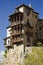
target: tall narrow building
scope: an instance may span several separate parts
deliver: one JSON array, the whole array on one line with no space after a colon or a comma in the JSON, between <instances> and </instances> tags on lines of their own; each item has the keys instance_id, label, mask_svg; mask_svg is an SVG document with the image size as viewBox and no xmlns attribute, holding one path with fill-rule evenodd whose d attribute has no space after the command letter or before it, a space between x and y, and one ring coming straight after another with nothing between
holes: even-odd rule
<instances>
[{"instance_id":1,"label":"tall narrow building","mask_svg":"<svg viewBox=\"0 0 43 65\"><path fill-rule=\"evenodd\" d=\"M9 16L9 22L10 22L10 26L7 27L7 37L4 39L4 44L8 51L9 50L9 53L11 53L11 52L15 52L15 55L17 53L16 57L18 55L19 58L24 54L25 51L25 48L26 46L36 46L37 45L37 42L39 40L43 41L43 33L42 32L43 30L41 30L40 25L42 26L42 29L43 29L43 24L38 24L42 22L43 23L43 20L42 19L39 19L39 13L37 13L36 11L34 11L34 9L32 9L31 5L27 6L28 5L23 4L15 8L15 12ZM7 55L9 59L9 56L12 56L9 54ZM41 33L40 33L39 28L40 28L41 31ZM14 51L11 51L12 49L14 49ZM40 37L40 34L42 35L42 36ZM11 51L11 52L10 52Z\"/></svg>"}]
</instances>

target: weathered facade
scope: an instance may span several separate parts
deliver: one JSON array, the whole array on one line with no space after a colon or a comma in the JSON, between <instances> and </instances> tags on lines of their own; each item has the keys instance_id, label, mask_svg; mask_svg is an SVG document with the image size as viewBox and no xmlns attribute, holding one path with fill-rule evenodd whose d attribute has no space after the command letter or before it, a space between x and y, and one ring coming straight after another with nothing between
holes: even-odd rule
<instances>
[{"instance_id":1,"label":"weathered facade","mask_svg":"<svg viewBox=\"0 0 43 65\"><path fill-rule=\"evenodd\" d=\"M37 26L36 24L37 28L37 40L39 41L40 39L40 43L41 41L43 45L43 19L38 19Z\"/></svg>"},{"instance_id":2,"label":"weathered facade","mask_svg":"<svg viewBox=\"0 0 43 65\"><path fill-rule=\"evenodd\" d=\"M39 19L39 13L35 12L34 9L31 8L32 8L23 4L17 7L17 8L15 8L15 11L14 14L13 14L9 16L10 26L9 27L7 27L7 38L4 39L6 43L5 45L10 44L10 45L8 45L7 47L10 46L12 47L14 44L17 44L18 45L18 44L24 44L25 46L33 46L33 45L36 45L36 40L38 40L39 39L39 37L42 38L43 41L43 33L42 32L43 30L42 31L37 30L40 28L40 25L41 25L41 27L43 29L43 20L42 19ZM40 35L39 34L41 34L42 36L40 37ZM38 36L38 39L37 39L37 36ZM41 24L39 24L41 22ZM41 24L42 24L42 25ZM41 32L41 33L40 33Z\"/></svg>"},{"instance_id":3,"label":"weathered facade","mask_svg":"<svg viewBox=\"0 0 43 65\"><path fill-rule=\"evenodd\" d=\"M39 13L35 12L34 9L33 10L31 6L29 7L29 6L23 4L15 8L15 11L14 14L12 14L9 16L10 26L7 27L7 37L6 38L4 38L4 45L5 45L5 47L7 48L7 60L6 61L7 64L6 65L12 65L13 64L13 65L16 65L16 64L14 64L15 63L17 62L17 64L21 57L21 58L25 51L25 47L27 47L27 46L36 46L38 41L41 41L43 43L43 19L39 19ZM13 61L12 61L13 58ZM10 58L9 57L10 56ZM8 62L7 61L8 60ZM16 58L17 57L17 58ZM18 60L17 59L18 59ZM16 62L15 62L16 61Z\"/></svg>"}]
</instances>

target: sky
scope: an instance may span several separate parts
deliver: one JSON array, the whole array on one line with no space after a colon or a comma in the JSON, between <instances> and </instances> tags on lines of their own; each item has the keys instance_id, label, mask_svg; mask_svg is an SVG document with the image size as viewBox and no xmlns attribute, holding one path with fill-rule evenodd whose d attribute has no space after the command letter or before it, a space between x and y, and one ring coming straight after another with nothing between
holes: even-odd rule
<instances>
[{"instance_id":1,"label":"sky","mask_svg":"<svg viewBox=\"0 0 43 65\"><path fill-rule=\"evenodd\" d=\"M14 13L15 7L17 7L19 5L23 4L23 3L29 6L29 2L30 3L32 4L32 8L41 15L38 16L41 18L43 18L43 0L0 0L0 51L4 51L5 49L4 44L3 46L4 42L3 40L6 36L6 27L10 25L10 24L9 20L8 22L9 16L10 15L13 13Z\"/></svg>"},{"instance_id":2,"label":"sky","mask_svg":"<svg viewBox=\"0 0 43 65\"><path fill-rule=\"evenodd\" d=\"M4 58L5 60L4 53L5 55L4 51L0 51L0 62L3 62Z\"/></svg>"}]
</instances>

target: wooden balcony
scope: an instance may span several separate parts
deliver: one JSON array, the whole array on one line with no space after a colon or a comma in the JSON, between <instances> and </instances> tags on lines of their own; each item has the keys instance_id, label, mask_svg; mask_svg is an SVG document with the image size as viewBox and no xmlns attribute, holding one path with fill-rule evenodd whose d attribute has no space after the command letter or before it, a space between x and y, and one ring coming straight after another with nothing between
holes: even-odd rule
<instances>
[{"instance_id":1,"label":"wooden balcony","mask_svg":"<svg viewBox=\"0 0 43 65\"><path fill-rule=\"evenodd\" d=\"M14 38L16 39L12 39L13 44L14 43L23 41L23 38Z\"/></svg>"},{"instance_id":2,"label":"wooden balcony","mask_svg":"<svg viewBox=\"0 0 43 65\"><path fill-rule=\"evenodd\" d=\"M4 40L4 44L6 48L11 47L12 47L12 43L11 42L7 44L7 40L8 39Z\"/></svg>"},{"instance_id":3,"label":"wooden balcony","mask_svg":"<svg viewBox=\"0 0 43 65\"><path fill-rule=\"evenodd\" d=\"M12 21L11 26L22 24L24 24L24 21L15 21L17 22L13 22Z\"/></svg>"},{"instance_id":4,"label":"wooden balcony","mask_svg":"<svg viewBox=\"0 0 43 65\"><path fill-rule=\"evenodd\" d=\"M10 33L12 37L13 36L16 35L21 34L21 31L19 30L15 31Z\"/></svg>"},{"instance_id":5,"label":"wooden balcony","mask_svg":"<svg viewBox=\"0 0 43 65\"><path fill-rule=\"evenodd\" d=\"M5 46L6 48L14 46L11 44L5 44Z\"/></svg>"}]
</instances>

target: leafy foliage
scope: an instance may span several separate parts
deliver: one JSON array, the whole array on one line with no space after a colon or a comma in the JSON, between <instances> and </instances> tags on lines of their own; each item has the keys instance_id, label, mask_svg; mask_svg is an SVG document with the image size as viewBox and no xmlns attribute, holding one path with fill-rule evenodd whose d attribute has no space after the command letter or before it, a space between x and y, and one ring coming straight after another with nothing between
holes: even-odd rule
<instances>
[{"instance_id":1,"label":"leafy foliage","mask_svg":"<svg viewBox=\"0 0 43 65\"><path fill-rule=\"evenodd\" d=\"M39 42L38 41L37 46L43 46L43 43Z\"/></svg>"},{"instance_id":2,"label":"leafy foliage","mask_svg":"<svg viewBox=\"0 0 43 65\"><path fill-rule=\"evenodd\" d=\"M5 50L4 57L7 57L7 50Z\"/></svg>"},{"instance_id":3,"label":"leafy foliage","mask_svg":"<svg viewBox=\"0 0 43 65\"><path fill-rule=\"evenodd\" d=\"M24 61L24 65L43 65L43 48L41 47L33 47L32 49L32 53L26 54Z\"/></svg>"}]
</instances>

